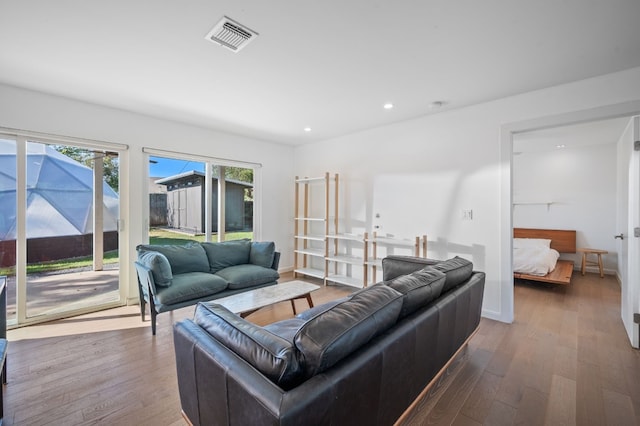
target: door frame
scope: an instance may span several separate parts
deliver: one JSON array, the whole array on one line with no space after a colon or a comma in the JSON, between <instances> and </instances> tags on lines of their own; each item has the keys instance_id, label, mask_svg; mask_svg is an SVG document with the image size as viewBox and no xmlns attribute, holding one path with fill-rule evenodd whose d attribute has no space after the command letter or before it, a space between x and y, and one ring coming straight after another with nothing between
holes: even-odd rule
<instances>
[{"instance_id":1,"label":"door frame","mask_svg":"<svg viewBox=\"0 0 640 426\"><path fill-rule=\"evenodd\" d=\"M514 321L513 254L513 217L512 213L513 193L513 135L526 132L562 126L623 117L631 117L640 114L640 100L633 101L565 113L546 116L534 119L504 124L500 128L500 204L500 223L499 227L500 237L500 253L501 265L499 273L500 287L500 295L499 320L509 323Z\"/></svg>"}]
</instances>

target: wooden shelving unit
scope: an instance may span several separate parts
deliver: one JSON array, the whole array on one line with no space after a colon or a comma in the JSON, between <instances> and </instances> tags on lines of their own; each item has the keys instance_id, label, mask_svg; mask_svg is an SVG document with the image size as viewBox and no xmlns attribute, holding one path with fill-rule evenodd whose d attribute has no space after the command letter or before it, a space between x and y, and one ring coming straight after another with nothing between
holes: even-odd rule
<instances>
[{"instance_id":1,"label":"wooden shelving unit","mask_svg":"<svg viewBox=\"0 0 640 426\"><path fill-rule=\"evenodd\" d=\"M359 287L366 287L368 280L367 278L368 268L366 264L366 248L367 232L363 235L345 234L331 234L327 235L329 241L334 241L333 252L329 254L327 258L328 266L326 281ZM353 276L353 268L361 268L362 272L362 277ZM361 255L353 254L353 251L362 253ZM334 270L329 271L332 265Z\"/></svg>"},{"instance_id":2,"label":"wooden shelving unit","mask_svg":"<svg viewBox=\"0 0 640 426\"><path fill-rule=\"evenodd\" d=\"M329 206L331 183L334 181L337 194L338 175L331 176L327 171L324 176L316 177L296 177L295 183L294 242L294 278L303 275L322 279L326 279L328 250L327 237L329 230ZM312 200L324 199L324 205L320 206L312 205ZM320 192L322 197L314 196L316 192Z\"/></svg>"},{"instance_id":3,"label":"wooden shelving unit","mask_svg":"<svg viewBox=\"0 0 640 426\"><path fill-rule=\"evenodd\" d=\"M377 282L377 271L382 268L382 258L389 254L389 250L393 249L395 255L395 249L404 250L403 254L420 257L422 251L422 257L426 258L427 250L427 235L417 236L413 239L403 239L391 236L382 236L377 234L377 232L373 232L367 240L367 246L371 251L371 256L368 256L365 263L367 267L370 267L372 272L371 275L372 283ZM385 253L380 253L380 247L386 247Z\"/></svg>"},{"instance_id":4,"label":"wooden shelving unit","mask_svg":"<svg viewBox=\"0 0 640 426\"><path fill-rule=\"evenodd\" d=\"M294 277L307 276L322 279L325 285L335 283L353 286L361 288L377 281L377 269L381 267L381 258L391 253L398 254L395 250L404 250L403 254L420 256L421 250L425 258L427 251L427 240L426 235L415 237L415 241L365 232L361 235L339 232L339 174L332 175L327 172L321 177L295 177L294 246ZM321 199L322 206L311 204ZM387 247L382 253L378 252L381 246Z\"/></svg>"}]
</instances>

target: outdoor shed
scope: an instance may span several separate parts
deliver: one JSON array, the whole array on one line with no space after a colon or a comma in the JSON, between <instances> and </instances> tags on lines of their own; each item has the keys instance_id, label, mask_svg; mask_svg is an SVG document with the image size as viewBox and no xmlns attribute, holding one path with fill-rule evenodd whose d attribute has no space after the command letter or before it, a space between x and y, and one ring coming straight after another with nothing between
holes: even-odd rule
<instances>
[{"instance_id":1,"label":"outdoor shed","mask_svg":"<svg viewBox=\"0 0 640 426\"><path fill-rule=\"evenodd\" d=\"M155 183L167 186L167 223L170 228L178 229L192 233L203 233L205 228L205 176L203 172L191 171L157 180ZM251 183L229 179L225 179L226 187L225 210L225 227L227 231L252 230L253 220L252 201L245 201L245 191L254 187ZM212 214L213 232L217 232L217 225L218 215L216 207L218 203L218 177L212 177Z\"/></svg>"}]
</instances>

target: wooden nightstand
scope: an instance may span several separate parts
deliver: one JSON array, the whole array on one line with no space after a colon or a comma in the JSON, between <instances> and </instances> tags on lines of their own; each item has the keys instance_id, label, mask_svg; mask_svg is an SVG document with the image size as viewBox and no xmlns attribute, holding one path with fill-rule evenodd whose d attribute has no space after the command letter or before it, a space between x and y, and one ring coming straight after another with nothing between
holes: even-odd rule
<instances>
[{"instance_id":1,"label":"wooden nightstand","mask_svg":"<svg viewBox=\"0 0 640 426\"><path fill-rule=\"evenodd\" d=\"M577 251L582 253L581 275L585 275L585 269L587 265L594 266L598 266L601 278L604 278L604 274L602 256L604 254L608 254L607 250L594 249L588 248L578 248ZM592 254L597 256L597 261L591 261L587 259L587 255Z\"/></svg>"}]
</instances>

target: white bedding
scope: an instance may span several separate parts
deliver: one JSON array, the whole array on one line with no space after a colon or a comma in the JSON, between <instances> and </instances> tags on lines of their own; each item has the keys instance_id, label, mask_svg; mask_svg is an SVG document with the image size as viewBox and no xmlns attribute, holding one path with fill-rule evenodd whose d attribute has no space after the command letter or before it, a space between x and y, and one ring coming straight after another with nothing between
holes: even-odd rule
<instances>
[{"instance_id":1,"label":"white bedding","mask_svg":"<svg viewBox=\"0 0 640 426\"><path fill-rule=\"evenodd\" d=\"M548 244L517 244L514 240L514 245L513 268L514 272L531 275L539 276L543 276L554 270L560 253L554 249L549 248Z\"/></svg>"}]
</instances>

